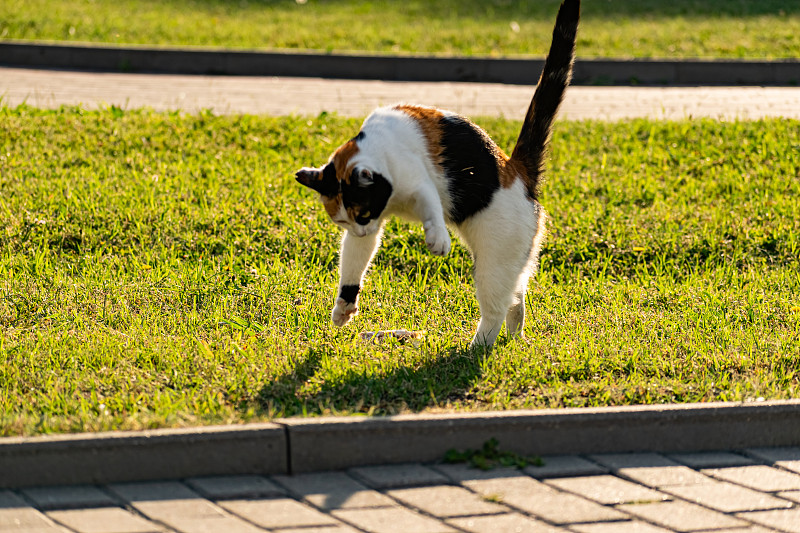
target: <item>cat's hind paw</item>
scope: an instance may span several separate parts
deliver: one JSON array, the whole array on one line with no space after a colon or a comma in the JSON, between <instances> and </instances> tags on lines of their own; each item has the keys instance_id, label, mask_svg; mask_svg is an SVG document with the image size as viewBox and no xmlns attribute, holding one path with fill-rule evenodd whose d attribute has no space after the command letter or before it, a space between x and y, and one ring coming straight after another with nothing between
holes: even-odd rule
<instances>
[{"instance_id":1,"label":"cat's hind paw","mask_svg":"<svg viewBox=\"0 0 800 533\"><path fill-rule=\"evenodd\" d=\"M430 251L435 255L443 256L449 254L451 247L451 240L448 232L446 228L441 226L433 226L425 229L426 240L426 244Z\"/></svg>"},{"instance_id":2,"label":"cat's hind paw","mask_svg":"<svg viewBox=\"0 0 800 533\"><path fill-rule=\"evenodd\" d=\"M344 326L358 311L357 304L347 302L342 298L337 298L335 305L332 311L331 317L334 324L340 327Z\"/></svg>"}]
</instances>

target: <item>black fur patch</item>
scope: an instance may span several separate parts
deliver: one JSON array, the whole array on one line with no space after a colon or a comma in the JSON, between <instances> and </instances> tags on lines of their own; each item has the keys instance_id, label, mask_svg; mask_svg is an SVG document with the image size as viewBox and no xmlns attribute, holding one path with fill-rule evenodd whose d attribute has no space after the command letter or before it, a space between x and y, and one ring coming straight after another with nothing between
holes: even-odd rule
<instances>
[{"instance_id":1,"label":"black fur patch","mask_svg":"<svg viewBox=\"0 0 800 533\"><path fill-rule=\"evenodd\" d=\"M340 288L339 297L343 299L348 303L355 303L360 290L360 287L357 285L345 285Z\"/></svg>"},{"instance_id":2,"label":"black fur patch","mask_svg":"<svg viewBox=\"0 0 800 533\"><path fill-rule=\"evenodd\" d=\"M342 199L345 209L352 213L354 220L361 225L366 225L372 220L380 217L384 210L393 191L391 184L380 173L372 172L373 183L367 186L359 186L358 181L358 175L359 169L354 169L347 184L344 180L341 184L342 188Z\"/></svg>"},{"instance_id":3,"label":"black fur patch","mask_svg":"<svg viewBox=\"0 0 800 533\"><path fill-rule=\"evenodd\" d=\"M452 221L459 224L488 206L491 202L494 193L499 187L497 160L495 156L496 147L484 132L465 118L457 116L444 116L440 121L442 133L441 142L443 150L441 155L452 203L449 215Z\"/></svg>"},{"instance_id":4,"label":"black fur patch","mask_svg":"<svg viewBox=\"0 0 800 533\"><path fill-rule=\"evenodd\" d=\"M525 118L517 143L512 151L511 158L523 164L527 171L528 196L533 199L537 199L540 179L545 167L546 152L556 114L571 78L580 8L580 0L565 0L559 10L553 33L552 43L546 59L542 74Z\"/></svg>"},{"instance_id":5,"label":"black fur patch","mask_svg":"<svg viewBox=\"0 0 800 533\"><path fill-rule=\"evenodd\" d=\"M333 197L337 195L339 191L339 183L336 174L336 170L333 163L329 163L322 169L322 178L320 181L320 186L316 190L321 194L329 197Z\"/></svg>"}]
</instances>

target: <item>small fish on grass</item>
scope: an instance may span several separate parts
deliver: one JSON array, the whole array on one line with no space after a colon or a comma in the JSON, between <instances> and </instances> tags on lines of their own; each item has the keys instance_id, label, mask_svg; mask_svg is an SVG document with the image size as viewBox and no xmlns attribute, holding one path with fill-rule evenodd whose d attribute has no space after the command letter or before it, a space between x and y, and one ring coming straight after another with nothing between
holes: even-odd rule
<instances>
[{"instance_id":1,"label":"small fish on grass","mask_svg":"<svg viewBox=\"0 0 800 533\"><path fill-rule=\"evenodd\" d=\"M425 335L426 331L416 330L396 329L392 330L366 331L360 333L360 339L364 341L378 343L388 338L394 338L403 341L416 340L420 339Z\"/></svg>"}]
</instances>

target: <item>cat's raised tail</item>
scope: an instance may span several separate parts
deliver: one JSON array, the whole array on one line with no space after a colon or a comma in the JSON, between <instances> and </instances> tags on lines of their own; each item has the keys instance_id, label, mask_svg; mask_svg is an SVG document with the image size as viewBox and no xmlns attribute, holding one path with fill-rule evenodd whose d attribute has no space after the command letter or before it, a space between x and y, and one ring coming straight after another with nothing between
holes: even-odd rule
<instances>
[{"instance_id":1,"label":"cat's raised tail","mask_svg":"<svg viewBox=\"0 0 800 533\"><path fill-rule=\"evenodd\" d=\"M528 173L526 182L529 196L535 200L538 195L538 189L544 169L545 158L554 120L565 91L571 80L577 29L580 11L580 0L565 0L560 7L553 32L553 37L550 49L534 95L527 112L519 137L511 155L511 160L523 165Z\"/></svg>"}]
</instances>

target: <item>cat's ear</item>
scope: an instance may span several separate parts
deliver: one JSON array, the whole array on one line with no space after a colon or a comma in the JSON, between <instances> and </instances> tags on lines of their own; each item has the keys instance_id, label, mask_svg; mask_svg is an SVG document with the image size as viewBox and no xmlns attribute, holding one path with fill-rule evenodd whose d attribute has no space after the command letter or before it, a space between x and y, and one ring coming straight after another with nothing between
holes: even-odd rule
<instances>
[{"instance_id":1,"label":"cat's ear","mask_svg":"<svg viewBox=\"0 0 800 533\"><path fill-rule=\"evenodd\" d=\"M339 191L339 183L336 177L336 172L333 164L329 162L322 170L305 167L296 172L296 180L303 185L312 189L325 196L332 197L336 195Z\"/></svg>"},{"instance_id":2,"label":"cat's ear","mask_svg":"<svg viewBox=\"0 0 800 533\"><path fill-rule=\"evenodd\" d=\"M297 171L295 175L296 181L305 186L317 190L317 187L321 180L321 171L317 169L305 167Z\"/></svg>"},{"instance_id":3,"label":"cat's ear","mask_svg":"<svg viewBox=\"0 0 800 533\"><path fill-rule=\"evenodd\" d=\"M358 173L358 185L362 187L368 187L374 183L374 179L373 175L371 171L367 169L361 169Z\"/></svg>"}]
</instances>

